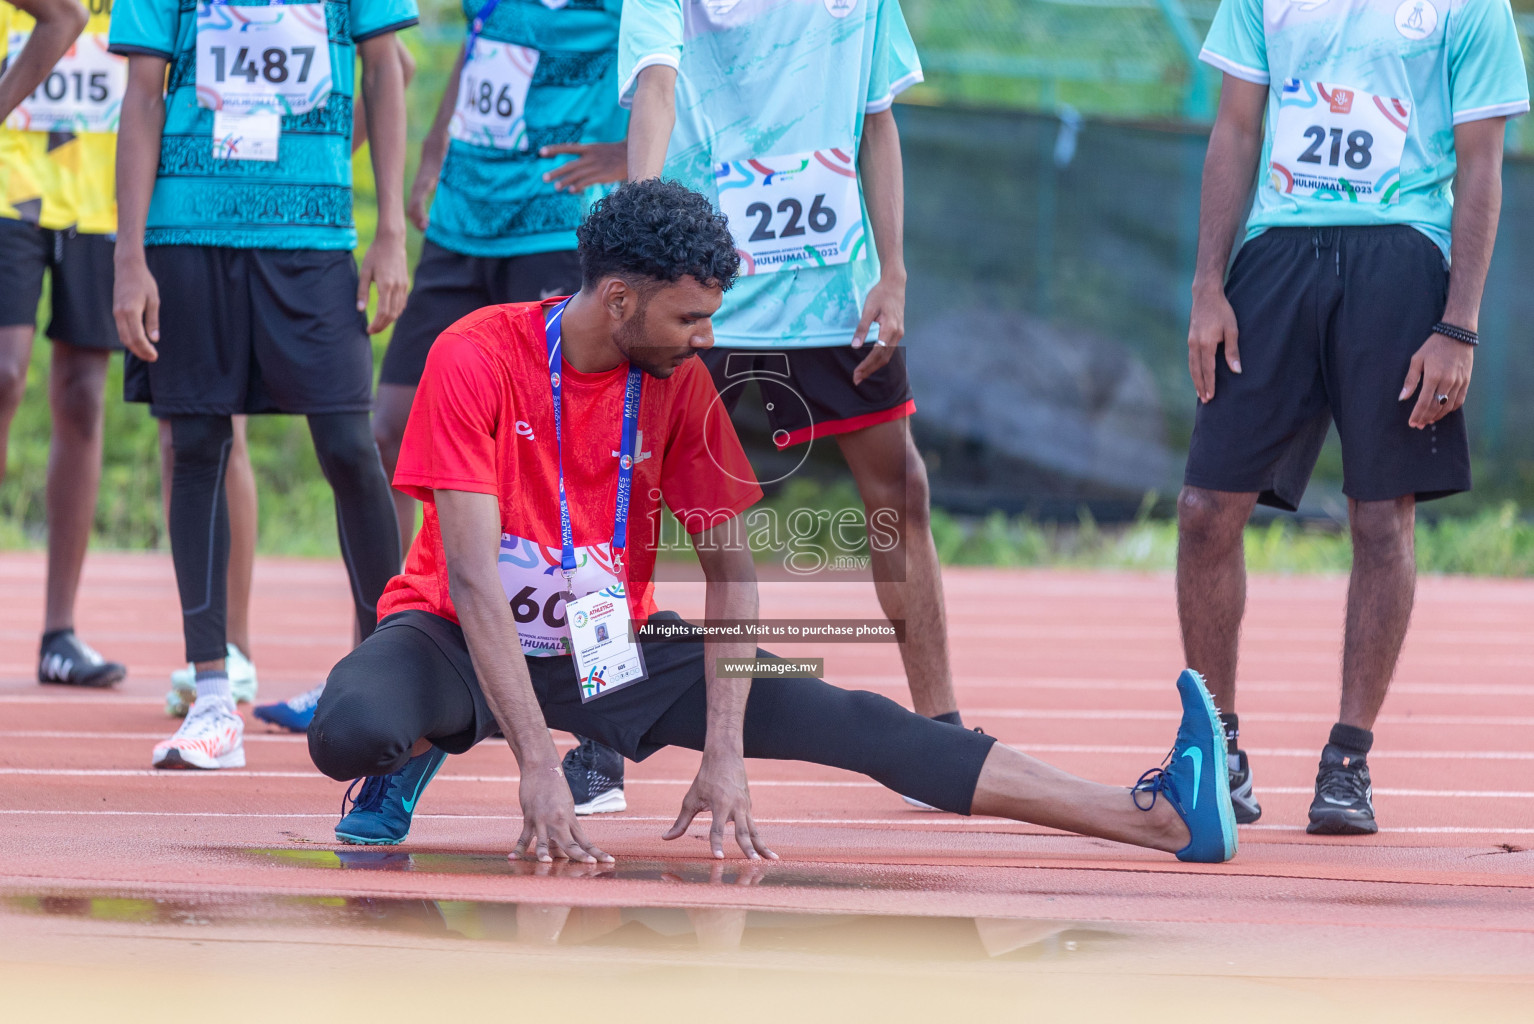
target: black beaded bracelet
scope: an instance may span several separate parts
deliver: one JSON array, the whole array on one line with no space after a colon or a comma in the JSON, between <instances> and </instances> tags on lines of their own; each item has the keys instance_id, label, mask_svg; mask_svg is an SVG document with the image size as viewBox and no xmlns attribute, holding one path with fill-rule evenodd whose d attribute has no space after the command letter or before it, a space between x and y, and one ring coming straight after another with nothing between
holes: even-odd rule
<instances>
[{"instance_id":1,"label":"black beaded bracelet","mask_svg":"<svg viewBox=\"0 0 1534 1024\"><path fill-rule=\"evenodd\" d=\"M1433 326L1432 331L1468 345L1477 346L1479 342L1478 333L1444 322L1439 322Z\"/></svg>"}]
</instances>

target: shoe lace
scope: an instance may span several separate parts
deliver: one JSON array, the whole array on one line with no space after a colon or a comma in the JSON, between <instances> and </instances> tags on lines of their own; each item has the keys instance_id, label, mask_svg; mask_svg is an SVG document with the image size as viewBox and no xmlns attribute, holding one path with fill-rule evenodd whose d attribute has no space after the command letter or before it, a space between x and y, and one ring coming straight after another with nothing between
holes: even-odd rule
<instances>
[{"instance_id":1,"label":"shoe lace","mask_svg":"<svg viewBox=\"0 0 1534 1024\"><path fill-rule=\"evenodd\" d=\"M381 804L386 793L390 782L390 776L373 776L354 779L343 796L341 811L342 817L358 809L369 810ZM353 800L353 794L360 784L361 788Z\"/></svg>"},{"instance_id":2,"label":"shoe lace","mask_svg":"<svg viewBox=\"0 0 1534 1024\"><path fill-rule=\"evenodd\" d=\"M195 702L175 735L184 739L204 738L216 734L224 725L222 720L227 712L222 706L222 702L216 698L207 698Z\"/></svg>"},{"instance_id":3,"label":"shoe lace","mask_svg":"<svg viewBox=\"0 0 1534 1024\"><path fill-rule=\"evenodd\" d=\"M1352 803L1360 803L1365 799L1367 783L1362 764L1350 760L1324 763L1319 771L1317 781L1317 792L1324 798Z\"/></svg>"},{"instance_id":4,"label":"shoe lace","mask_svg":"<svg viewBox=\"0 0 1534 1024\"><path fill-rule=\"evenodd\" d=\"M1160 766L1155 767L1144 772L1131 789L1132 800L1137 808L1143 811L1149 811L1153 809L1159 796L1170 788L1169 776L1166 769L1171 760L1174 751L1169 751ZM1149 801L1143 804L1140 794L1149 793Z\"/></svg>"},{"instance_id":5,"label":"shoe lace","mask_svg":"<svg viewBox=\"0 0 1534 1024\"><path fill-rule=\"evenodd\" d=\"M288 705L294 712L301 713L306 712L315 708L325 688L326 684L322 683L312 689L289 700Z\"/></svg>"}]
</instances>

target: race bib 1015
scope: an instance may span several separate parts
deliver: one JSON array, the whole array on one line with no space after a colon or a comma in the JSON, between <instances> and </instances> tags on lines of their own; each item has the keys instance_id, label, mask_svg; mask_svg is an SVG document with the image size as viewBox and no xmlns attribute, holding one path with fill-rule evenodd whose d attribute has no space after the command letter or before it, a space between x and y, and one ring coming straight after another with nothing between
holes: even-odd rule
<instances>
[{"instance_id":1,"label":"race bib 1015","mask_svg":"<svg viewBox=\"0 0 1534 1024\"><path fill-rule=\"evenodd\" d=\"M238 116L258 112L274 112L281 116L302 114L324 105L332 89L332 68L324 3L236 6L199 0L197 11L196 91L198 106Z\"/></svg>"},{"instance_id":2,"label":"race bib 1015","mask_svg":"<svg viewBox=\"0 0 1534 1024\"><path fill-rule=\"evenodd\" d=\"M528 148L525 114L527 98L540 55L536 49L476 37L470 59L466 60L460 75L458 100L449 124L449 136L469 144L505 150L524 150Z\"/></svg>"},{"instance_id":3,"label":"race bib 1015","mask_svg":"<svg viewBox=\"0 0 1534 1024\"><path fill-rule=\"evenodd\" d=\"M1409 101L1377 96L1360 90L1291 78L1283 84L1270 157L1270 186L1286 195L1335 201L1391 203L1400 181L1401 165L1411 113Z\"/></svg>"},{"instance_id":4,"label":"race bib 1015","mask_svg":"<svg viewBox=\"0 0 1534 1024\"><path fill-rule=\"evenodd\" d=\"M22 131L116 133L126 84L127 60L108 52L105 33L88 33L81 36L52 70L46 80L17 106L5 120L6 127ZM7 37L7 57L0 71L20 52L29 38L30 32L12 30Z\"/></svg>"},{"instance_id":5,"label":"race bib 1015","mask_svg":"<svg viewBox=\"0 0 1534 1024\"><path fill-rule=\"evenodd\" d=\"M742 275L762 274L787 269L841 264L863 257L865 235L856 167L850 147L718 163L715 168L715 184L721 211L725 214L742 260Z\"/></svg>"}]
</instances>

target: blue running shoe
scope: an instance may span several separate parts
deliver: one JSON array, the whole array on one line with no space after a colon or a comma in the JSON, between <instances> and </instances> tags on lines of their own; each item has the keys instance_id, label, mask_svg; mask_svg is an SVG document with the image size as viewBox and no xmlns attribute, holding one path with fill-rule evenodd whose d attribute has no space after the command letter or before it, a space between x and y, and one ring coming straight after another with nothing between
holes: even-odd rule
<instances>
[{"instance_id":1,"label":"blue running shoe","mask_svg":"<svg viewBox=\"0 0 1534 1024\"><path fill-rule=\"evenodd\" d=\"M1177 684L1183 712L1175 744L1162 766L1144 773L1134 787L1136 805L1149 811L1158 796L1164 796L1182 819L1190 833L1190 842L1175 854L1180 861L1219 863L1233 859L1237 850L1236 824L1231 802L1224 730L1217 710L1198 673L1188 668L1178 677ZM1139 793L1150 793L1149 803L1140 804Z\"/></svg>"},{"instance_id":2,"label":"blue running shoe","mask_svg":"<svg viewBox=\"0 0 1534 1024\"><path fill-rule=\"evenodd\" d=\"M359 845L396 845L407 837L416 804L421 794L447 758L447 753L433 746L426 752L410 759L401 770L390 775L354 780L343 800L343 816L336 826L335 833L338 842ZM360 782L361 788L347 813L346 803Z\"/></svg>"},{"instance_id":3,"label":"blue running shoe","mask_svg":"<svg viewBox=\"0 0 1534 1024\"><path fill-rule=\"evenodd\" d=\"M324 690L324 682L310 690L287 701L257 706L252 712L256 718L262 721L296 733L305 733L313 719L318 702Z\"/></svg>"}]
</instances>

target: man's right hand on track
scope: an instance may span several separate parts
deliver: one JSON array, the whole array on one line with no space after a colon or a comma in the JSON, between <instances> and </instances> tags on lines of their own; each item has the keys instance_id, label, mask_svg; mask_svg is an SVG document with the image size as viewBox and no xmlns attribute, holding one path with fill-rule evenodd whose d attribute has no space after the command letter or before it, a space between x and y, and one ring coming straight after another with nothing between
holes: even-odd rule
<instances>
[{"instance_id":1,"label":"man's right hand on track","mask_svg":"<svg viewBox=\"0 0 1534 1024\"><path fill-rule=\"evenodd\" d=\"M158 360L155 344L160 340L159 319L160 301L157 284L144 259L140 258L118 262L115 266L114 277L113 313L120 340L129 351L147 363Z\"/></svg>"},{"instance_id":2,"label":"man's right hand on track","mask_svg":"<svg viewBox=\"0 0 1534 1024\"><path fill-rule=\"evenodd\" d=\"M1217 351L1223 343L1225 359L1231 371L1238 374L1242 372L1237 342L1238 330L1234 313L1221 285L1195 291L1188 338L1190 374L1200 401L1206 403L1214 398Z\"/></svg>"},{"instance_id":3,"label":"man's right hand on track","mask_svg":"<svg viewBox=\"0 0 1534 1024\"><path fill-rule=\"evenodd\" d=\"M547 863L558 857L589 864L614 862L614 858L603 851L586 837L575 814L573 799L559 762L555 761L523 773L518 789L524 823L523 829L512 855L513 859L531 859Z\"/></svg>"}]
</instances>

